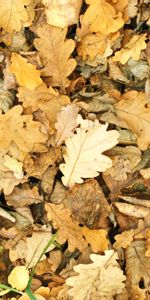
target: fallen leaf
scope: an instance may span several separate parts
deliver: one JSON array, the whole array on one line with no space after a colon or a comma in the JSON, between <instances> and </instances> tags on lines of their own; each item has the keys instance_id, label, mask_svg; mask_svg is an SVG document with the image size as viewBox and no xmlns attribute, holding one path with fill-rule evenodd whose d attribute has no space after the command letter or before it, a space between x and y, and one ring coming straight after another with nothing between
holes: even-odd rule
<instances>
[{"instance_id":1,"label":"fallen leaf","mask_svg":"<svg viewBox=\"0 0 150 300\"><path fill-rule=\"evenodd\" d=\"M37 68L33 65L27 62L27 59L24 58L20 55L16 53L12 53L11 60L10 71L15 75L20 86L24 86L30 90L32 91L38 86L42 84L42 79L40 78L41 72L38 70L35 69Z\"/></svg>"},{"instance_id":2,"label":"fallen leaf","mask_svg":"<svg viewBox=\"0 0 150 300\"><path fill-rule=\"evenodd\" d=\"M10 155L5 155L4 158L4 163L3 165L8 168L8 170L12 171L13 172L15 177L18 179L22 179L23 177L23 173L22 166L23 168L23 163L18 161L14 158L9 156Z\"/></svg>"},{"instance_id":3,"label":"fallen leaf","mask_svg":"<svg viewBox=\"0 0 150 300\"><path fill-rule=\"evenodd\" d=\"M62 91L65 91L65 88L69 85L69 81L68 77L76 67L76 61L72 58L70 56L74 49L75 45L74 41L70 39L66 41L67 28L63 29L46 24L43 24L37 29L36 33L39 37L34 40L34 44L39 53L43 65L42 74L44 76L51 76L51 85L55 87L60 87ZM50 36L47 40L46 36Z\"/></svg>"},{"instance_id":4,"label":"fallen leaf","mask_svg":"<svg viewBox=\"0 0 150 300\"><path fill-rule=\"evenodd\" d=\"M149 125L150 121L150 105L144 93L142 92L133 91L129 91L123 95L121 100L113 106L115 107L117 116L122 120L126 122L126 127L132 130L132 132L136 133L137 135L137 143L140 150L146 150L148 147L150 143L150 133L149 135L150 127Z\"/></svg>"},{"instance_id":5,"label":"fallen leaf","mask_svg":"<svg viewBox=\"0 0 150 300\"><path fill-rule=\"evenodd\" d=\"M99 252L103 252L108 249L108 246L109 242L107 238L107 231L103 229L88 229L88 228L84 226L82 229L83 234L87 241L91 246L93 252L95 253Z\"/></svg>"},{"instance_id":6,"label":"fallen leaf","mask_svg":"<svg viewBox=\"0 0 150 300\"><path fill-rule=\"evenodd\" d=\"M82 229L78 224L72 217L71 219L71 213L68 209L64 208L64 205L62 204L57 205L48 203L44 206L47 212L47 216L48 220L53 222L54 229L55 228L59 230L57 231L58 237L58 242L61 244L66 243L64 242L68 241L68 248L70 252L74 251L76 247L77 248L82 252L87 247L87 243L83 237L83 234Z\"/></svg>"},{"instance_id":7,"label":"fallen leaf","mask_svg":"<svg viewBox=\"0 0 150 300\"><path fill-rule=\"evenodd\" d=\"M90 123L86 120L84 125L81 126L81 128L77 128L75 134L71 138L67 138L65 141L66 146L65 151L66 152L63 156L66 163L59 165L60 169L63 174L62 181L65 186L71 186L77 183L82 183L84 178L92 178L98 176L99 172L104 172L107 168L111 167L112 163L110 159L101 153L116 145L118 140L119 135L117 131L113 130L111 131L107 131L107 125L104 125L90 121Z\"/></svg>"},{"instance_id":8,"label":"fallen leaf","mask_svg":"<svg viewBox=\"0 0 150 300\"><path fill-rule=\"evenodd\" d=\"M115 206L119 211L120 212L129 216L132 216L136 218L144 218L149 214L150 210L150 209L143 206L134 205L126 203L116 202L114 204Z\"/></svg>"},{"instance_id":9,"label":"fallen leaf","mask_svg":"<svg viewBox=\"0 0 150 300\"><path fill-rule=\"evenodd\" d=\"M125 286L123 282L126 278L123 274L123 272L120 268L116 260L118 255L112 251L114 250L106 250L105 255L101 255L91 254L90 257L93 263L89 264L81 264L74 266L74 270L79 274L76 276L71 277L66 280L67 285L73 287L67 291L68 295L72 297L73 300L79 300L99 299L105 298L110 299L116 294L120 294Z\"/></svg>"},{"instance_id":10,"label":"fallen leaf","mask_svg":"<svg viewBox=\"0 0 150 300\"><path fill-rule=\"evenodd\" d=\"M130 231L125 231L120 234L116 235L114 236L116 237L114 237L116 241L113 245L114 249L118 249L122 248L124 249L128 247L131 243L133 240L134 234L134 230L128 230Z\"/></svg>"},{"instance_id":11,"label":"fallen leaf","mask_svg":"<svg viewBox=\"0 0 150 300\"><path fill-rule=\"evenodd\" d=\"M0 191L3 191L5 195L7 195L11 194L16 185L17 185L26 181L25 179L18 179L15 177L13 172L9 171L8 172L0 171Z\"/></svg>"},{"instance_id":12,"label":"fallen leaf","mask_svg":"<svg viewBox=\"0 0 150 300\"><path fill-rule=\"evenodd\" d=\"M72 136L73 135L73 131L77 126L78 124L76 118L77 120L78 109L75 104L71 104L64 107L62 107L60 112L57 115L57 122L55 125L56 131L57 129L56 136L56 145L58 146L67 138Z\"/></svg>"},{"instance_id":13,"label":"fallen leaf","mask_svg":"<svg viewBox=\"0 0 150 300\"><path fill-rule=\"evenodd\" d=\"M29 273L28 268L27 270L25 266L16 266L11 272L8 277L8 282L12 287L17 289L21 291L23 291L26 287L28 283L29 279Z\"/></svg>"},{"instance_id":14,"label":"fallen leaf","mask_svg":"<svg viewBox=\"0 0 150 300\"><path fill-rule=\"evenodd\" d=\"M125 46L125 47L121 49L122 50L116 52L114 57L113 58L114 61L118 61L122 64L124 64L131 58L135 60L139 60L140 59L141 51L145 49L146 47L146 41L145 43L146 38L146 34L142 34L140 35L134 35L131 39Z\"/></svg>"},{"instance_id":15,"label":"fallen leaf","mask_svg":"<svg viewBox=\"0 0 150 300\"><path fill-rule=\"evenodd\" d=\"M42 0L43 3L45 7L45 11L47 19L47 23L51 25L56 26L63 28L67 26L73 25L73 24L77 23L81 6L82 2L82 0L64 0L66 1L57 0L53 1L49 0Z\"/></svg>"}]
</instances>

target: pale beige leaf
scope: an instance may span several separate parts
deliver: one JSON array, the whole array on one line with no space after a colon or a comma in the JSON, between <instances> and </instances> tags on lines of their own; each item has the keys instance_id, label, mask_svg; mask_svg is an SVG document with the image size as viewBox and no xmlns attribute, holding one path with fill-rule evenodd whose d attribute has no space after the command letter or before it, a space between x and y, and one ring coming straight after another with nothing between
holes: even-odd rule
<instances>
[{"instance_id":1,"label":"pale beige leaf","mask_svg":"<svg viewBox=\"0 0 150 300\"><path fill-rule=\"evenodd\" d=\"M57 115L57 122L55 125L56 130L57 128L56 137L56 145L58 146L67 138L72 136L73 135L73 131L77 126L78 124L76 118L77 120L77 115L79 110L75 104L71 104L64 107L62 107L60 112Z\"/></svg>"},{"instance_id":2,"label":"pale beige leaf","mask_svg":"<svg viewBox=\"0 0 150 300\"><path fill-rule=\"evenodd\" d=\"M3 191L5 195L7 195L11 194L16 185L20 184L18 183L22 183L26 180L24 179L18 179L15 177L13 172L9 171L5 172L7 171L1 171L0 169L0 191Z\"/></svg>"},{"instance_id":3,"label":"pale beige leaf","mask_svg":"<svg viewBox=\"0 0 150 300\"><path fill-rule=\"evenodd\" d=\"M12 287L17 289L21 291L25 289L28 283L29 279L29 273L28 268L27 270L25 266L16 266L11 272L9 276L8 277L8 282Z\"/></svg>"},{"instance_id":4,"label":"pale beige leaf","mask_svg":"<svg viewBox=\"0 0 150 300\"><path fill-rule=\"evenodd\" d=\"M126 203L116 202L114 204L119 211L120 212L128 216L134 217L137 218L144 218L149 214L150 210L150 209L143 206L134 205Z\"/></svg>"},{"instance_id":5,"label":"pale beige leaf","mask_svg":"<svg viewBox=\"0 0 150 300\"><path fill-rule=\"evenodd\" d=\"M126 123L128 128L133 132L137 134L137 143L140 150L146 150L148 147L150 143L150 104L146 97L146 95L142 92L133 91L129 91L123 95L121 100L117 103L114 106L116 110L116 113L119 118Z\"/></svg>"},{"instance_id":6,"label":"pale beige leaf","mask_svg":"<svg viewBox=\"0 0 150 300\"><path fill-rule=\"evenodd\" d=\"M4 158L4 167L5 165L8 169L9 170L13 172L15 177L18 179L22 179L23 177L23 173L22 166L23 168L23 163L18 161L14 158L9 156L10 155L5 155Z\"/></svg>"},{"instance_id":7,"label":"pale beige leaf","mask_svg":"<svg viewBox=\"0 0 150 300\"><path fill-rule=\"evenodd\" d=\"M54 228L58 229L57 234L58 232L58 241L61 245L62 244L68 240L68 248L70 252L74 251L76 247L77 248L82 252L88 246L86 241L83 237L83 234L82 229L78 224L72 217L71 219L71 213L69 209L64 208L63 204L56 205L54 204L47 204L46 203L45 208L47 212L47 216L48 220L53 222L53 224Z\"/></svg>"},{"instance_id":8,"label":"pale beige leaf","mask_svg":"<svg viewBox=\"0 0 150 300\"><path fill-rule=\"evenodd\" d=\"M37 68L33 65L27 62L27 60L17 53L12 53L11 59L10 72L12 72L16 77L19 84L19 85L24 86L30 90L32 91L38 86L42 84L42 79L40 78L41 72L38 70L35 69Z\"/></svg>"},{"instance_id":9,"label":"pale beige leaf","mask_svg":"<svg viewBox=\"0 0 150 300\"><path fill-rule=\"evenodd\" d=\"M124 249L128 247L131 243L133 241L134 231L135 230L128 230L130 231L125 231L120 234L119 234L114 237L116 241L113 245L114 249L124 248Z\"/></svg>"},{"instance_id":10,"label":"pale beige leaf","mask_svg":"<svg viewBox=\"0 0 150 300\"><path fill-rule=\"evenodd\" d=\"M109 242L107 238L107 230L99 229L89 229L89 228L84 226L82 229L83 234L87 241L91 246L93 252L96 253L100 251L101 252L103 252L108 249L108 246Z\"/></svg>"},{"instance_id":11,"label":"pale beige leaf","mask_svg":"<svg viewBox=\"0 0 150 300\"><path fill-rule=\"evenodd\" d=\"M66 280L67 285L72 287L67 293L71 296L73 300L77 300L106 299L112 299L113 295L120 294L124 287L125 286L123 282L126 278L123 274L123 270L120 270L119 266L116 260L118 255L112 250L105 251L105 255L101 255L91 254L90 257L93 263L89 264L80 264L74 267L74 269L79 275L71 277Z\"/></svg>"},{"instance_id":12,"label":"pale beige leaf","mask_svg":"<svg viewBox=\"0 0 150 300\"><path fill-rule=\"evenodd\" d=\"M113 58L114 61L118 61L122 64L125 64L131 57L134 60L138 60L140 59L141 51L145 49L146 47L146 41L145 43L146 38L146 34L143 34L139 35L134 35L131 39L121 50L116 52L114 57Z\"/></svg>"},{"instance_id":13,"label":"pale beige leaf","mask_svg":"<svg viewBox=\"0 0 150 300\"><path fill-rule=\"evenodd\" d=\"M82 0L42 0L42 1L45 6L45 11L47 19L47 23L51 25L60 27L64 28L64 27L72 25L75 23L77 23L81 6L82 2Z\"/></svg>"},{"instance_id":14,"label":"pale beige leaf","mask_svg":"<svg viewBox=\"0 0 150 300\"><path fill-rule=\"evenodd\" d=\"M75 59L69 57L73 51L75 46L75 42L71 39L66 40L67 28L63 29L49 25L50 24L44 24L40 25L36 32L39 37L34 40L34 44L39 53L43 65L42 74L44 76L51 76L51 85L55 87L60 87L63 92L68 85L69 85L69 81L68 77L76 67L76 63Z\"/></svg>"},{"instance_id":15,"label":"pale beige leaf","mask_svg":"<svg viewBox=\"0 0 150 300\"><path fill-rule=\"evenodd\" d=\"M77 128L76 133L72 137L65 140L66 147L64 157L65 163L60 165L60 169L63 174L62 181L65 186L71 186L75 183L82 183L84 178L92 178L98 176L99 172L103 172L112 165L111 159L101 153L111 148L116 145L118 140L119 134L116 130L109 131L105 131L107 130L107 125L102 125L97 122L95 123L89 120L84 120L81 122L85 125L81 125L81 128Z\"/></svg>"}]
</instances>

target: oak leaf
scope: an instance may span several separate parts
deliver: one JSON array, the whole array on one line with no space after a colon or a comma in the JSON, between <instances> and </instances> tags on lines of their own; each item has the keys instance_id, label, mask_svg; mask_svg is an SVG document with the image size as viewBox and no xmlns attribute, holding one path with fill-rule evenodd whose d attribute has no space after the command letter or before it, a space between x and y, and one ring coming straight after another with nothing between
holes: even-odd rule
<instances>
[{"instance_id":1,"label":"oak leaf","mask_svg":"<svg viewBox=\"0 0 150 300\"><path fill-rule=\"evenodd\" d=\"M43 143L47 140L47 136L41 132L40 133L40 128L41 124L32 120L32 115L21 115L23 109L19 104L11 109L5 114L1 115L0 116L0 145L1 151L6 151L8 150L11 143L11 142L15 142L20 149L25 152L29 152L33 150L33 148L34 144L38 144ZM9 127L9 131L8 133L8 129Z\"/></svg>"},{"instance_id":2,"label":"oak leaf","mask_svg":"<svg viewBox=\"0 0 150 300\"><path fill-rule=\"evenodd\" d=\"M87 241L91 246L93 252L96 253L100 251L100 252L104 252L107 248L108 250L108 244L109 242L107 238L107 230L101 229L90 229L84 226L82 229L83 234Z\"/></svg>"},{"instance_id":3,"label":"oak leaf","mask_svg":"<svg viewBox=\"0 0 150 300\"><path fill-rule=\"evenodd\" d=\"M33 91L31 91L25 87L21 87L17 90L19 91L18 96L20 102L23 102L23 107L29 109L31 109L31 113L39 109L43 111L45 113L46 117L50 123L50 126L55 129L54 124L56 123L57 119L57 114L61 109L61 107L66 105L70 103L70 99L66 95L62 95L60 94L51 87L47 88L47 87L44 83L38 87Z\"/></svg>"},{"instance_id":4,"label":"oak leaf","mask_svg":"<svg viewBox=\"0 0 150 300\"><path fill-rule=\"evenodd\" d=\"M27 22L29 18L27 9L30 4L31 4L33 0L7 0L7 6L5 0L1 0L0 3L0 26L8 32L12 33L15 29L15 31L20 31L25 22Z\"/></svg>"},{"instance_id":5,"label":"oak leaf","mask_svg":"<svg viewBox=\"0 0 150 300\"><path fill-rule=\"evenodd\" d=\"M140 59L141 51L145 49L146 47L146 41L145 43L146 38L146 34L143 34L139 35L134 35L131 39L121 50L116 52L114 58L113 56L113 61L118 61L122 64L125 64L131 57L134 60L138 60Z\"/></svg>"},{"instance_id":6,"label":"oak leaf","mask_svg":"<svg viewBox=\"0 0 150 300\"><path fill-rule=\"evenodd\" d=\"M0 169L0 192L3 191L5 195L7 195L11 194L16 185L20 184L18 183L22 183L26 180L22 179L18 179L15 177L13 172L11 171L1 171Z\"/></svg>"},{"instance_id":7,"label":"oak leaf","mask_svg":"<svg viewBox=\"0 0 150 300\"><path fill-rule=\"evenodd\" d=\"M75 104L71 104L73 105L67 105L66 107L62 107L60 112L57 115L57 122L55 125L56 130L57 128L56 137L56 145L58 146L66 139L64 138L70 137L73 135L73 131L77 126L78 124L76 119L77 119L78 112L79 110Z\"/></svg>"},{"instance_id":8,"label":"oak leaf","mask_svg":"<svg viewBox=\"0 0 150 300\"><path fill-rule=\"evenodd\" d=\"M63 28L67 26L74 25L72 24L77 23L80 9L81 8L82 0L64 0L66 1L58 0L42 0L43 3L45 7L45 11L47 19L47 23L51 25Z\"/></svg>"},{"instance_id":9,"label":"oak leaf","mask_svg":"<svg viewBox=\"0 0 150 300\"><path fill-rule=\"evenodd\" d=\"M77 31L77 36L79 37L84 35L84 32L99 32L105 35L109 34L110 33L116 32L124 25L124 21L121 15L121 13L117 13L113 5L112 5L104 0L94 0L96 1L90 0L86 0L86 3L89 5L84 15L81 16L81 27L82 28Z\"/></svg>"},{"instance_id":10,"label":"oak leaf","mask_svg":"<svg viewBox=\"0 0 150 300\"><path fill-rule=\"evenodd\" d=\"M79 275L71 277L66 280L66 284L72 287L67 293L71 296L73 300L77 300L104 299L112 299L115 294L120 294L125 286L123 282L126 278L123 274L123 272L120 268L116 260L118 255L112 250L106 250L105 255L101 255L91 254L90 257L93 263L89 264L79 264L73 268Z\"/></svg>"},{"instance_id":11,"label":"oak leaf","mask_svg":"<svg viewBox=\"0 0 150 300\"><path fill-rule=\"evenodd\" d=\"M116 112L117 116L126 123L126 127L130 129L133 132L137 134L137 143L140 150L146 150L150 144L150 106L149 102L146 98L145 94L142 92L133 91L129 91L123 95L121 100L117 103L114 105Z\"/></svg>"},{"instance_id":12,"label":"oak leaf","mask_svg":"<svg viewBox=\"0 0 150 300\"><path fill-rule=\"evenodd\" d=\"M29 273L28 268L27 270L25 266L16 266L16 268L15 266L9 275L8 278L8 282L12 287L17 289L21 291L25 289L28 283L29 279Z\"/></svg>"},{"instance_id":13,"label":"oak leaf","mask_svg":"<svg viewBox=\"0 0 150 300\"><path fill-rule=\"evenodd\" d=\"M116 242L113 245L114 249L124 248L124 249L128 247L131 243L133 240L134 234L134 230L130 229L132 230L122 232L122 233L115 236L115 238Z\"/></svg>"},{"instance_id":14,"label":"oak leaf","mask_svg":"<svg viewBox=\"0 0 150 300\"><path fill-rule=\"evenodd\" d=\"M82 183L84 178L92 178L98 176L99 172L103 172L108 168L112 166L111 159L102 154L101 153L111 148L116 145L118 141L119 133L114 130L110 131L106 131L108 126L107 125L103 125L98 122L94 122L89 120L81 120L81 127L76 129L76 133L70 138L66 138L65 143L66 145L64 157L65 163L60 165L60 169L63 174L62 181L65 186L71 186L77 183Z\"/></svg>"},{"instance_id":15,"label":"oak leaf","mask_svg":"<svg viewBox=\"0 0 150 300\"><path fill-rule=\"evenodd\" d=\"M23 168L23 163L18 161L13 157L8 156L10 155L5 155L4 158L4 164L2 164L6 167L7 167L8 170L13 171L14 175L17 179L22 179L23 177L23 173L22 166Z\"/></svg>"},{"instance_id":16,"label":"oak leaf","mask_svg":"<svg viewBox=\"0 0 150 300\"><path fill-rule=\"evenodd\" d=\"M66 40L67 29L65 28L63 29L49 25L50 24L44 24L40 25L36 31L37 36L39 37L34 40L34 44L39 53L43 65L42 74L44 76L51 76L51 85L55 87L60 87L62 91L65 91L65 88L69 85L69 81L68 77L76 67L76 63L75 59L69 57L73 51L75 47L75 42L71 39Z\"/></svg>"},{"instance_id":17,"label":"oak leaf","mask_svg":"<svg viewBox=\"0 0 150 300\"><path fill-rule=\"evenodd\" d=\"M74 251L77 247L81 252L87 247L87 243L83 237L83 234L82 229L78 224L72 217L71 219L71 213L68 208L64 208L63 204L56 205L54 204L47 204L46 203L45 208L47 212L47 216L48 220L53 222L53 224L54 228L58 229L58 242L61 244L65 243L68 239L68 248L70 252Z\"/></svg>"},{"instance_id":18,"label":"oak leaf","mask_svg":"<svg viewBox=\"0 0 150 300\"><path fill-rule=\"evenodd\" d=\"M42 79L40 78L41 72L38 70L35 69L37 68L33 65L27 62L27 60L17 53L12 53L11 60L10 71L15 75L20 86L24 86L30 90L32 91L33 90L38 86L42 84Z\"/></svg>"}]
</instances>

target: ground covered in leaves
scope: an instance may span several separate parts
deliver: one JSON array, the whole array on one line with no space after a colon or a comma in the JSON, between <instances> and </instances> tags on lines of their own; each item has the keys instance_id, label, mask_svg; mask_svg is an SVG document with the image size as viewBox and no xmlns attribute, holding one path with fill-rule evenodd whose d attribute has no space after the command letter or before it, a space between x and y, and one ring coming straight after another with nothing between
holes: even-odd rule
<instances>
[{"instance_id":1,"label":"ground covered in leaves","mask_svg":"<svg viewBox=\"0 0 150 300\"><path fill-rule=\"evenodd\" d=\"M128 300L150 300L150 84L150 13L149 0L54 0L0 0L0 141L0 291L0 298L12 300Z\"/></svg>"}]
</instances>

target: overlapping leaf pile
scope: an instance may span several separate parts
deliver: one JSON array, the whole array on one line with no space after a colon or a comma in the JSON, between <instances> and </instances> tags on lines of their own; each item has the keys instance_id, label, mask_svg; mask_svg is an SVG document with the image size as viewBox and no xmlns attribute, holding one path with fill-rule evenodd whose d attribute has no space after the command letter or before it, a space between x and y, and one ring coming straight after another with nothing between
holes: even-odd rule
<instances>
[{"instance_id":1,"label":"overlapping leaf pile","mask_svg":"<svg viewBox=\"0 0 150 300\"><path fill-rule=\"evenodd\" d=\"M150 14L149 1L109 0L6 0L0 0L0 67L1 71L0 86L0 189L1 197L0 218L1 222L0 233L1 240L0 253L0 294L5 299L38 300L104 300L149 299L150 237L150 120Z\"/></svg>"}]
</instances>

